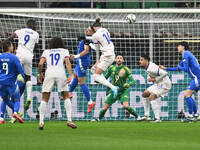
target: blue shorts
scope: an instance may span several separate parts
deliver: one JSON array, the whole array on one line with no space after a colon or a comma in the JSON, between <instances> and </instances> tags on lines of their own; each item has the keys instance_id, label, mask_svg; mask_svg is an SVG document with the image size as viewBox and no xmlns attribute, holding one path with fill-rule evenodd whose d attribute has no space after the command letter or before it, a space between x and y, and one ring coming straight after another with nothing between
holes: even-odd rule
<instances>
[{"instance_id":1,"label":"blue shorts","mask_svg":"<svg viewBox=\"0 0 200 150\"><path fill-rule=\"evenodd\" d=\"M200 84L200 79L196 78L192 79L192 81L190 83L190 85L188 89L193 90L197 92L199 90Z\"/></svg>"},{"instance_id":2,"label":"blue shorts","mask_svg":"<svg viewBox=\"0 0 200 150\"><path fill-rule=\"evenodd\" d=\"M75 68L75 71L77 75L77 77L85 77L86 76L86 72L89 66L87 65L82 65L81 61L79 61L79 64L78 62Z\"/></svg>"},{"instance_id":3,"label":"blue shorts","mask_svg":"<svg viewBox=\"0 0 200 150\"><path fill-rule=\"evenodd\" d=\"M2 85L0 85L0 95L2 98L3 99L7 99L8 97L8 96L15 100L16 99L18 99L19 101L20 97L20 91L17 84L12 85L14 86Z\"/></svg>"}]
</instances>

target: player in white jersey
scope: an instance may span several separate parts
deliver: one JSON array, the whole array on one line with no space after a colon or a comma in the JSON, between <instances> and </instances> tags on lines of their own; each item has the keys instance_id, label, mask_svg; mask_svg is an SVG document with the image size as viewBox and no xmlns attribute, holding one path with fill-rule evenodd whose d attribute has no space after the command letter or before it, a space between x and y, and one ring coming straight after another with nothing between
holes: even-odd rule
<instances>
[{"instance_id":1,"label":"player in white jersey","mask_svg":"<svg viewBox=\"0 0 200 150\"><path fill-rule=\"evenodd\" d=\"M92 35L92 37L87 37L87 38L92 40L93 41L93 45L92 43L90 44L91 48L96 50L100 49L100 50L102 54L100 57L100 60L93 66L95 67L94 78L95 81L100 83L112 89L114 94L114 99L117 95L118 91L118 87L112 84L104 77L102 73L114 62L115 58L114 47L113 43L110 38L110 34L107 29L101 27L100 18L97 18L93 25L87 29L89 30L85 32L88 35ZM94 32L95 33L87 33L91 31L91 28Z\"/></svg>"},{"instance_id":2,"label":"player in white jersey","mask_svg":"<svg viewBox=\"0 0 200 150\"><path fill-rule=\"evenodd\" d=\"M31 78L32 72L32 60L34 55L33 51L35 46L38 42L39 38L39 34L35 31L36 29L36 22L33 20L28 20L27 23L27 27L22 29L17 30L14 32L14 36L18 38L18 46L16 51L16 55L19 59L24 69L25 77L27 92L27 99L26 103L24 107L25 110L28 110L29 107L31 102L32 84Z\"/></svg>"},{"instance_id":3,"label":"player in white jersey","mask_svg":"<svg viewBox=\"0 0 200 150\"><path fill-rule=\"evenodd\" d=\"M64 43L62 39L58 37L57 37L50 39L49 45L49 49L45 50L42 55L39 64L39 71L38 78L40 83L42 82L43 76L42 71L44 62L46 61L47 67L45 74L45 76L42 88L42 100L39 109L40 118L39 129L43 131L44 121L44 117L46 109L47 104L50 96L50 94L53 89L55 84L57 85L58 92L62 92L61 93L64 99L65 106L67 117L68 118L67 125L73 128L77 128L75 124L73 122L72 124L71 113L71 102L69 98L68 97L69 93L68 90L68 83L70 83L72 79L72 73L71 64L69 58L70 57L68 49L64 49ZM66 76L64 62L65 62L69 75L67 79Z\"/></svg>"},{"instance_id":4,"label":"player in white jersey","mask_svg":"<svg viewBox=\"0 0 200 150\"><path fill-rule=\"evenodd\" d=\"M160 117L159 113L160 113L159 107L157 102L156 99L160 97L164 97L169 91L171 88L171 82L168 76L168 73L164 70L159 68L159 66L152 62L150 60L149 56L145 54L142 54L140 58L140 66L144 67L149 77L148 80L148 82L153 82L154 84L148 88L143 92L142 97L145 98L144 102L144 106L145 116L140 119L143 120L151 120L149 116L150 112L150 102L152 106L152 109L155 115L155 120L152 122L161 122Z\"/></svg>"}]
</instances>

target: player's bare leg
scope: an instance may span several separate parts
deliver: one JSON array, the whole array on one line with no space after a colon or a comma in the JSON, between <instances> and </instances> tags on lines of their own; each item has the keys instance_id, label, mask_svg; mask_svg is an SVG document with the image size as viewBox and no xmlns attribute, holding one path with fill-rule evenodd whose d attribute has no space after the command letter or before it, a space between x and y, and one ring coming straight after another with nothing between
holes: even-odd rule
<instances>
[{"instance_id":1,"label":"player's bare leg","mask_svg":"<svg viewBox=\"0 0 200 150\"><path fill-rule=\"evenodd\" d=\"M68 119L67 124L67 126L72 127L70 128L74 129L78 127L72 122L71 113L71 101L68 97L69 92L65 91L64 91L62 92L61 92L64 99L64 103L66 111L67 119Z\"/></svg>"},{"instance_id":2,"label":"player's bare leg","mask_svg":"<svg viewBox=\"0 0 200 150\"><path fill-rule=\"evenodd\" d=\"M108 87L113 91L114 97L115 98L116 98L118 91L118 87L113 85L114 84L112 84L104 77L102 73L105 71L103 70L97 66L96 67L94 75L94 80L99 83Z\"/></svg>"},{"instance_id":3,"label":"player's bare leg","mask_svg":"<svg viewBox=\"0 0 200 150\"><path fill-rule=\"evenodd\" d=\"M48 101L50 96L50 92L43 92L42 95L42 100L39 107L39 115L40 113L39 117L40 115L39 129L39 130L43 130L44 128L44 118L45 114Z\"/></svg>"}]
</instances>

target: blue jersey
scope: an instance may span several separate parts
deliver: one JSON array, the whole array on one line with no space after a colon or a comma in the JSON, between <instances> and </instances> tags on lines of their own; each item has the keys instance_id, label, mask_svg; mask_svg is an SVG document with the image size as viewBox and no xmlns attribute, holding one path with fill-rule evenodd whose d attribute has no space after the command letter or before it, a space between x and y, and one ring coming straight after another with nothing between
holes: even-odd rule
<instances>
[{"instance_id":1,"label":"blue jersey","mask_svg":"<svg viewBox=\"0 0 200 150\"><path fill-rule=\"evenodd\" d=\"M21 75L24 76L24 71L22 65L21 65L19 60L14 54L10 53L4 53L0 55L0 84L3 85L12 85L16 82L17 78L18 73L19 74L23 74Z\"/></svg>"},{"instance_id":2,"label":"blue jersey","mask_svg":"<svg viewBox=\"0 0 200 150\"><path fill-rule=\"evenodd\" d=\"M190 77L190 78L194 79L192 78L196 78L200 79L200 67L198 61L194 55L189 51L185 51L182 57L182 61L181 61L176 69L174 68L167 68L167 71L173 71L173 69L176 70L180 69L180 70L188 73Z\"/></svg>"},{"instance_id":3,"label":"blue jersey","mask_svg":"<svg viewBox=\"0 0 200 150\"><path fill-rule=\"evenodd\" d=\"M83 56L76 59L76 62L77 64L80 63L80 59L81 60L81 64L84 66L89 66L90 64L90 57L91 49L90 47L89 53ZM84 40L83 40L79 42L77 50L77 54L80 54L83 50L84 52L84 47L85 45Z\"/></svg>"}]
</instances>

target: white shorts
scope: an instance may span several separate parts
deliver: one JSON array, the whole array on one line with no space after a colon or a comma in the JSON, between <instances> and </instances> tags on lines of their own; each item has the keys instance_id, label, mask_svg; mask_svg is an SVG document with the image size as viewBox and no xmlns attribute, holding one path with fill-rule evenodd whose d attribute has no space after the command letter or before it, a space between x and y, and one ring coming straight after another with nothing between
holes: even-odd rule
<instances>
[{"instance_id":1,"label":"white shorts","mask_svg":"<svg viewBox=\"0 0 200 150\"><path fill-rule=\"evenodd\" d=\"M65 81L66 81L66 77L62 78L56 78L48 77L50 78L46 77L45 77L42 88L42 92L51 92L54 88L55 85L57 85L57 88L58 92L67 91L69 91L69 88Z\"/></svg>"},{"instance_id":2,"label":"white shorts","mask_svg":"<svg viewBox=\"0 0 200 150\"><path fill-rule=\"evenodd\" d=\"M163 97L168 93L170 89L162 88L163 87L156 85L158 84L155 84L146 89L151 93L153 93L157 95L157 97Z\"/></svg>"},{"instance_id":3,"label":"white shorts","mask_svg":"<svg viewBox=\"0 0 200 150\"><path fill-rule=\"evenodd\" d=\"M100 60L98 64L97 63L97 67L98 67L104 71L111 65L113 64L111 63L113 63L115 59L115 55L107 56L103 56L103 54L100 58Z\"/></svg>"},{"instance_id":4,"label":"white shorts","mask_svg":"<svg viewBox=\"0 0 200 150\"><path fill-rule=\"evenodd\" d=\"M23 55L17 55L17 56L19 59L22 66L24 70L25 75L27 75L31 76L32 74L32 57L30 56L25 56L27 55L21 56Z\"/></svg>"}]
</instances>

